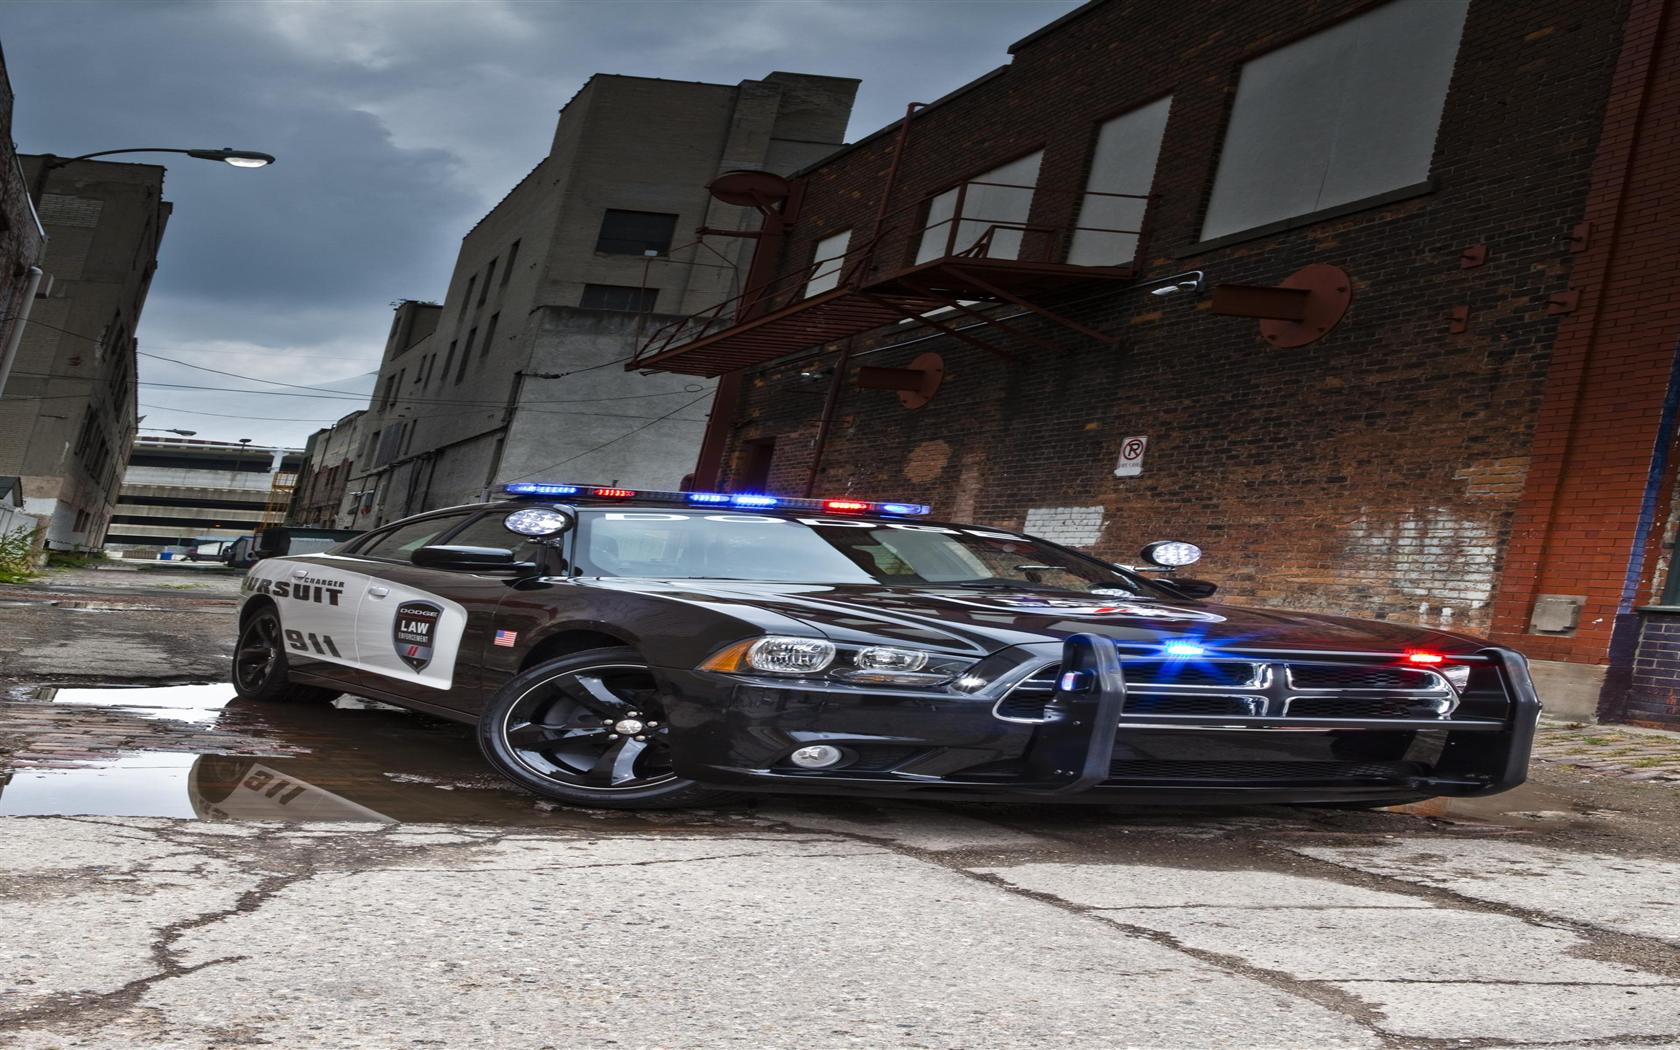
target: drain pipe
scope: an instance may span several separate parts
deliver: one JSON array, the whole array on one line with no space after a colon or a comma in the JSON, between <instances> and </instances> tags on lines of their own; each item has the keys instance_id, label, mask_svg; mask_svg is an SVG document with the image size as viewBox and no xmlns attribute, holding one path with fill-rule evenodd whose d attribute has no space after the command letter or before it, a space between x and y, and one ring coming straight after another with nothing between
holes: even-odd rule
<instances>
[{"instance_id":1,"label":"drain pipe","mask_svg":"<svg viewBox=\"0 0 1680 1050\"><path fill-rule=\"evenodd\" d=\"M9 375L15 361L23 331L31 312L36 293L43 279L43 270L38 266L32 266L28 269L22 302L3 350L0 354L0 396L4 393Z\"/></svg>"}]
</instances>

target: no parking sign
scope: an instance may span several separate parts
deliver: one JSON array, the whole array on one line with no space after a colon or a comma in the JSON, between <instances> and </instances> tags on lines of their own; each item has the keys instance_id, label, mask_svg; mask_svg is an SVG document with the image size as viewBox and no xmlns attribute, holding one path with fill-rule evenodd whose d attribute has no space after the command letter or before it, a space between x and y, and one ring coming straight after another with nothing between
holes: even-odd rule
<instances>
[{"instance_id":1,"label":"no parking sign","mask_svg":"<svg viewBox=\"0 0 1680 1050\"><path fill-rule=\"evenodd\" d=\"M1143 461L1148 442L1147 436L1131 436L1123 438L1119 460L1114 472L1115 477L1126 477L1141 476L1143 469Z\"/></svg>"}]
</instances>

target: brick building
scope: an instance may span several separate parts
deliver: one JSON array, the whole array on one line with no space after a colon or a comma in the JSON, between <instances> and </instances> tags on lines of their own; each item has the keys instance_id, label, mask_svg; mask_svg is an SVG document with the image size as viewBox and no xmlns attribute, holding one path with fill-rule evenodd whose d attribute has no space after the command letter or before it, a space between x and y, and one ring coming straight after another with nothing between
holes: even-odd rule
<instances>
[{"instance_id":1,"label":"brick building","mask_svg":"<svg viewBox=\"0 0 1680 1050\"><path fill-rule=\"evenodd\" d=\"M1389 0L1211 2L1196 18L1170 7L1097 0L1013 45L1009 63L794 176L767 222L744 297L655 333L629 367L722 379L696 482L779 493L914 497L949 517L1028 528L1118 561L1161 536L1194 540L1209 552L1201 569L1233 601L1443 625L1485 634L1530 653L1552 709L1680 724L1680 610L1665 564L1676 527L1671 469L1680 302L1657 262L1673 254L1664 209L1680 176L1680 73L1671 0Z\"/></svg>"}]
</instances>

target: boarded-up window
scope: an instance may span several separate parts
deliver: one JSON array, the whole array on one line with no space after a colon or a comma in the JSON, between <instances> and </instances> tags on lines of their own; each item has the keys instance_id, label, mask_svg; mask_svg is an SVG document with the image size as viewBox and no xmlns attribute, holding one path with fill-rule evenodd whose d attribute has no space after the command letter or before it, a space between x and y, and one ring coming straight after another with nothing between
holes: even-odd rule
<instances>
[{"instance_id":1,"label":"boarded-up window","mask_svg":"<svg viewBox=\"0 0 1680 1050\"><path fill-rule=\"evenodd\" d=\"M930 201L926 223L916 259L918 263L967 250L990 232L989 244L984 254L991 258L1014 259L1019 257L1023 234L1019 226L1028 219L1043 153L1039 151L989 171L938 195Z\"/></svg>"},{"instance_id":2,"label":"boarded-up window","mask_svg":"<svg viewBox=\"0 0 1680 1050\"><path fill-rule=\"evenodd\" d=\"M811 273L805 291L807 297L837 288L846 261L844 257L848 250L851 231L849 229L823 239L816 245Z\"/></svg>"},{"instance_id":3,"label":"boarded-up window","mask_svg":"<svg viewBox=\"0 0 1680 1050\"><path fill-rule=\"evenodd\" d=\"M1428 177L1434 144L1469 0L1397 0L1251 61L1244 65L1201 236L1209 239L1343 204L1424 181Z\"/></svg>"},{"instance_id":4,"label":"boarded-up window","mask_svg":"<svg viewBox=\"0 0 1680 1050\"><path fill-rule=\"evenodd\" d=\"M1077 265L1109 266L1130 264L1134 259L1171 102L1168 97L1105 122L1098 132L1087 184L1067 262Z\"/></svg>"},{"instance_id":5,"label":"boarded-up window","mask_svg":"<svg viewBox=\"0 0 1680 1050\"><path fill-rule=\"evenodd\" d=\"M595 249L600 253L641 255L648 254L663 255L669 251L678 217L674 214L608 209L605 213Z\"/></svg>"},{"instance_id":6,"label":"boarded-up window","mask_svg":"<svg viewBox=\"0 0 1680 1050\"><path fill-rule=\"evenodd\" d=\"M651 311L656 303L659 289L599 284L585 284L579 304L581 308L642 313Z\"/></svg>"}]
</instances>

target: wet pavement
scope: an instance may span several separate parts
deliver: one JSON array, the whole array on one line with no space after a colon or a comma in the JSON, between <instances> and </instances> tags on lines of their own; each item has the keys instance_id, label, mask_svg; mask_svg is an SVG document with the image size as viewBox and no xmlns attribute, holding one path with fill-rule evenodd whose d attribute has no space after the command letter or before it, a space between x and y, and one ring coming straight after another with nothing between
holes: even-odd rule
<instances>
[{"instance_id":1,"label":"wet pavement","mask_svg":"<svg viewBox=\"0 0 1680 1050\"><path fill-rule=\"evenodd\" d=\"M1561 762L1540 764L1530 785L1495 798L1430 802L1380 812L1278 807L1200 811L761 798L709 811L622 814L559 808L503 783L479 759L471 728L348 697L323 705L245 703L222 685L176 683L135 689L13 685L0 701L0 1047L426 1047L1165 1047L1649 1047L1680 1043L1680 784L1612 779Z\"/></svg>"}]
</instances>

